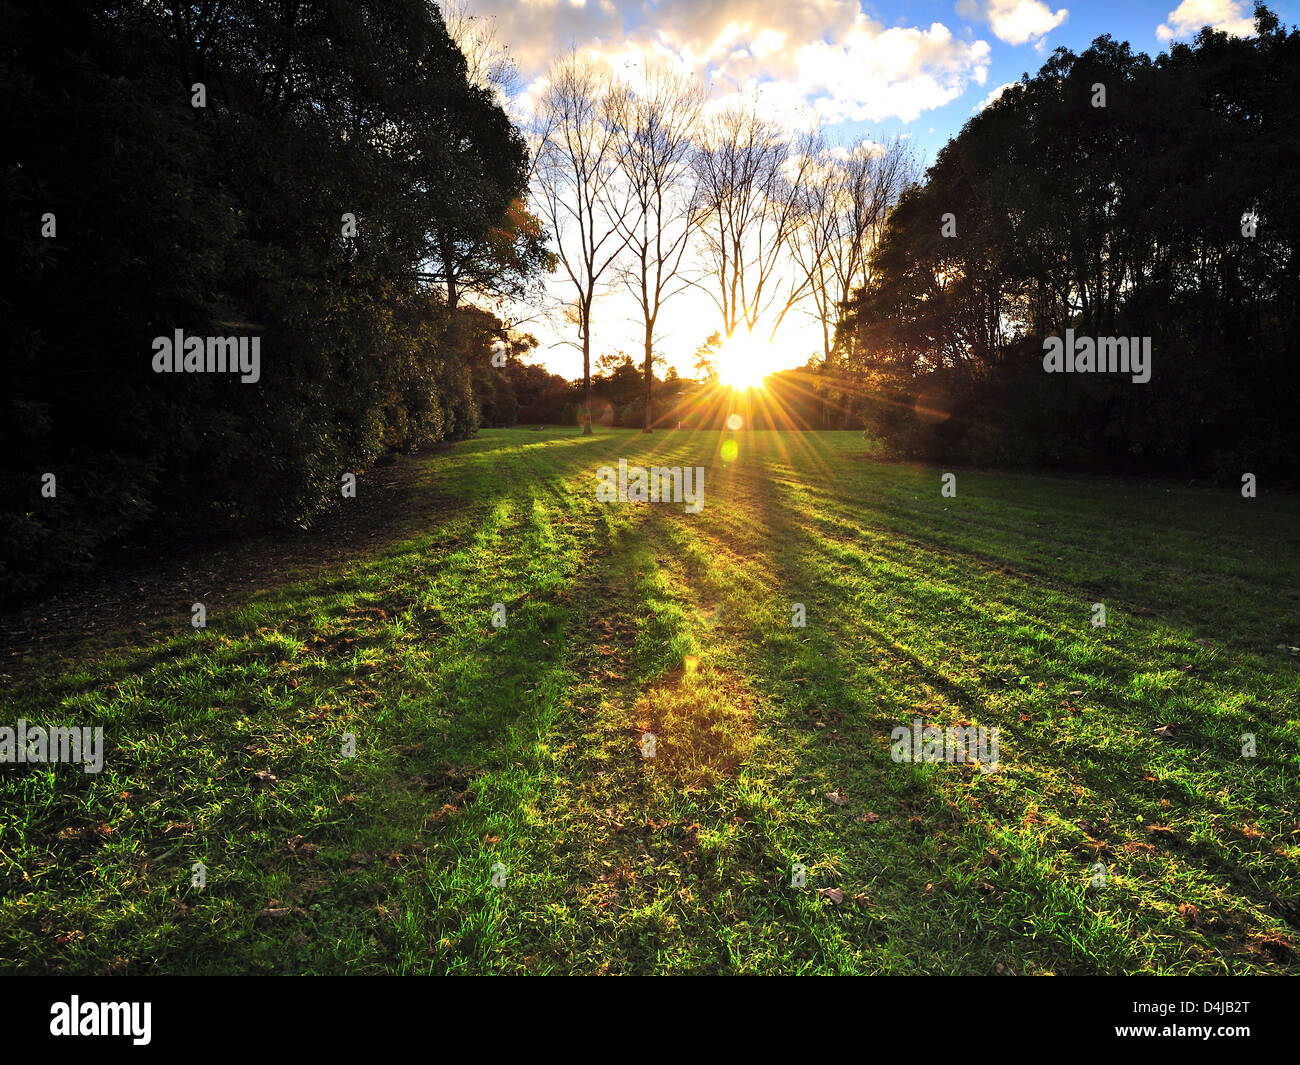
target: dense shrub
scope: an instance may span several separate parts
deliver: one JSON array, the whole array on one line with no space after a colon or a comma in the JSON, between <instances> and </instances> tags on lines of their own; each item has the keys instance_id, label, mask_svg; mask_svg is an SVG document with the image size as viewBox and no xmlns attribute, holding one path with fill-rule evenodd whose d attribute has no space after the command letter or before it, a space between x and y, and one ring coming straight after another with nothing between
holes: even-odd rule
<instances>
[{"instance_id":1,"label":"dense shrub","mask_svg":"<svg viewBox=\"0 0 1300 1065\"><path fill-rule=\"evenodd\" d=\"M31 591L53 574L89 568L111 540L308 521L338 492L341 473L361 470L385 452L474 434L479 409L456 321L468 313L447 300L454 285L430 280L432 234L452 232L466 259L454 269L456 283L487 283L492 259L474 248L506 246L527 171L525 145L489 92L472 84L435 6L420 0L270 5L251 0L169 10L142 0L103 4L0 3L0 87L12 122L0 184L9 221L0 236L7 285L0 295L0 324L9 343L0 420L0 597ZM228 373L154 373L152 341L181 329L187 337L258 337L261 380L249 384ZM530 228L527 256L512 258L514 275L541 266L538 232ZM42 474L56 475L56 496L42 496ZM203 83L207 106L193 107L194 83Z\"/></svg>"}]
</instances>

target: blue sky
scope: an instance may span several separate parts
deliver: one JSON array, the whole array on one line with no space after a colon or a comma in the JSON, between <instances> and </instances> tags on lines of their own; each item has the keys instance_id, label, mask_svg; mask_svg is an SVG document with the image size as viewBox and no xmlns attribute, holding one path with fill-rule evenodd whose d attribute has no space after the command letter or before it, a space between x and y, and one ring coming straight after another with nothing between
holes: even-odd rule
<instances>
[{"instance_id":1,"label":"blue sky","mask_svg":"<svg viewBox=\"0 0 1300 1065\"><path fill-rule=\"evenodd\" d=\"M1153 56L1168 50L1170 40L1189 41L1203 23L1225 28L1252 18L1253 2L1207 2L1182 5L1165 0L1144 0L1043 4L1052 14L1065 10L1065 20L1042 36L1018 45L999 38L986 18L963 16L954 0L904 0L900 3L859 5L883 21L905 24L945 23L957 33L969 34L990 44L990 63L984 91L972 88L951 103L929 111L909 124L889 122L878 128L910 130L928 162L932 162L938 150L956 132L991 91L1007 83L1018 81L1026 71L1032 76L1055 48L1063 46L1077 53L1087 48L1096 38L1107 34ZM1288 1L1267 5L1288 25L1296 20L1297 5Z\"/></svg>"},{"instance_id":2,"label":"blue sky","mask_svg":"<svg viewBox=\"0 0 1300 1065\"><path fill-rule=\"evenodd\" d=\"M471 15L488 18L517 63L522 88L509 106L525 122L533 100L544 86L547 65L572 46L618 68L651 52L695 73L709 83L713 108L758 90L769 113L799 124L816 117L829 136L850 144L905 134L922 164L932 163L939 149L998 88L1035 72L1058 45L1081 51L1104 33L1155 56L1175 40L1189 41L1205 23L1245 36L1252 32L1252 0L1117 0L1051 3L1046 0L531 0L459 0ZM663 351L682 373L690 373L690 351L717 326L698 293L689 293L673 311L676 333L664 338ZM637 351L635 305L614 292L599 311L593 333L596 351ZM570 377L581 373L581 362L559 325L530 325L544 342L539 354L550 369ZM799 365L819 346L819 333L810 320L796 315L784 327L778 362ZM1287 26L1296 21L1300 0L1280 0L1269 5ZM555 284L555 296L564 298L563 285Z\"/></svg>"}]
</instances>

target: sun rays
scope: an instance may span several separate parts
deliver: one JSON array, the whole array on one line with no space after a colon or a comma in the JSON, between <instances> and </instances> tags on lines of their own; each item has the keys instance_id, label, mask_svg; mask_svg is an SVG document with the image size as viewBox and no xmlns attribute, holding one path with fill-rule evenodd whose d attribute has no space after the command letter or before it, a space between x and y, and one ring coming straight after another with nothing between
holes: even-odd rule
<instances>
[{"instance_id":1,"label":"sun rays","mask_svg":"<svg viewBox=\"0 0 1300 1065\"><path fill-rule=\"evenodd\" d=\"M760 336L751 333L737 332L722 345L716 357L716 365L719 383L738 391L763 388L766 377L780 368L775 361L775 349Z\"/></svg>"}]
</instances>

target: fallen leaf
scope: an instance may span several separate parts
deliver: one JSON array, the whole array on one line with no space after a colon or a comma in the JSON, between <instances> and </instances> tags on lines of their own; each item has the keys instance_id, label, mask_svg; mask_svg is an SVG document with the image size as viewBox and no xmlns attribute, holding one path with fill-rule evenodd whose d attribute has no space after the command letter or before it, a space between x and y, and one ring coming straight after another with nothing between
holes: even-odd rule
<instances>
[{"instance_id":1,"label":"fallen leaf","mask_svg":"<svg viewBox=\"0 0 1300 1065\"><path fill-rule=\"evenodd\" d=\"M848 801L846 797L838 791L835 791L826 793L825 797L830 801L838 806L842 806L846 805Z\"/></svg>"},{"instance_id":2,"label":"fallen leaf","mask_svg":"<svg viewBox=\"0 0 1300 1065\"><path fill-rule=\"evenodd\" d=\"M819 895L828 899L835 905L840 905L843 901L843 892L837 888L823 888L818 891Z\"/></svg>"},{"instance_id":3,"label":"fallen leaf","mask_svg":"<svg viewBox=\"0 0 1300 1065\"><path fill-rule=\"evenodd\" d=\"M876 823L881 819L879 814L874 812L866 812L861 819L864 823Z\"/></svg>"}]
</instances>

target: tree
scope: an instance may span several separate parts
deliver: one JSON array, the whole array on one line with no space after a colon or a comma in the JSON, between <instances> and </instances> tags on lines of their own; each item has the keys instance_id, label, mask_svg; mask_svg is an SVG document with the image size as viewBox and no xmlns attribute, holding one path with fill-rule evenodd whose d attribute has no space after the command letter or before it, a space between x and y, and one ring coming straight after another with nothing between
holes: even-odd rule
<instances>
[{"instance_id":1,"label":"tree","mask_svg":"<svg viewBox=\"0 0 1300 1065\"><path fill-rule=\"evenodd\" d=\"M765 315L774 316L768 338L774 335L785 315L807 289L807 279L790 268L789 247L799 220L799 189L807 177L813 160L812 137L796 147L785 130L763 117L757 96L723 110L708 126L693 160L698 182L695 208L711 284L710 293L722 316L724 337L729 340L742 324L750 334Z\"/></svg>"},{"instance_id":2,"label":"tree","mask_svg":"<svg viewBox=\"0 0 1300 1065\"><path fill-rule=\"evenodd\" d=\"M551 231L559 262L575 291L574 308L583 358L585 415L583 435L591 434L591 327L595 297L604 276L628 242L623 230L628 203L617 188L621 135L618 126L622 88L608 73L573 51L553 64L538 107L539 141L536 171L539 211Z\"/></svg>"},{"instance_id":3,"label":"tree","mask_svg":"<svg viewBox=\"0 0 1300 1065\"><path fill-rule=\"evenodd\" d=\"M467 77L471 84L490 90L496 95L497 102L503 105L508 98L516 94L521 85L518 67L498 33L495 17L484 17L471 14L466 0L444 0L439 4L448 34L465 57Z\"/></svg>"},{"instance_id":4,"label":"tree","mask_svg":"<svg viewBox=\"0 0 1300 1065\"><path fill-rule=\"evenodd\" d=\"M504 150L495 156L464 152L448 153L443 162L443 181L431 184L431 192L447 198L437 226L430 233L422 278L445 286L448 306L456 310L464 292L485 298L499 309L508 303L522 301L529 295L528 284L556 267L542 222L527 209L527 193L532 161L518 132L511 127L509 137L494 140ZM499 105L520 88L518 71L506 45L499 40L494 19L471 15L464 0L444 0L441 7L448 34L464 55L466 79L479 92L476 111L458 117L470 125L480 125L483 104L492 104L486 115L489 124L501 114ZM443 190L450 181L458 191L452 197Z\"/></svg>"},{"instance_id":5,"label":"tree","mask_svg":"<svg viewBox=\"0 0 1300 1065\"><path fill-rule=\"evenodd\" d=\"M1267 467L1282 475L1296 469L1297 433L1291 398L1300 387L1300 274L1295 270L1300 208L1292 177L1297 140L1290 114L1300 90L1300 32L1287 30L1260 4L1251 38L1209 29L1154 60L1107 36L1077 55L1063 48L974 117L940 153L922 184L903 192L837 330L837 347L873 378L877 425L916 458L956 453L968 461L1156 466L1229 478ZM1043 362L1045 343L1069 332L1084 342L1080 371L1061 375Z\"/></svg>"},{"instance_id":6,"label":"tree","mask_svg":"<svg viewBox=\"0 0 1300 1065\"><path fill-rule=\"evenodd\" d=\"M530 285L555 269L555 257L549 250L543 222L528 210L521 189L501 187L499 177L479 174L475 184L478 194L462 193L455 212L442 219L429 236L428 255L420 277L444 285L448 307L456 310L464 293L479 295L498 307L529 298ZM513 192L513 196L502 206L503 197Z\"/></svg>"},{"instance_id":7,"label":"tree","mask_svg":"<svg viewBox=\"0 0 1300 1065\"><path fill-rule=\"evenodd\" d=\"M637 86L616 97L622 175L630 200L630 210L618 221L631 261L622 273L624 281L639 303L644 326L643 369L645 393L644 433L652 431L653 348L657 324L665 302L690 284L682 275L683 262L701 215L694 211L694 172L691 166L691 153L706 95L704 87L695 77L675 71L663 61L645 60L638 72Z\"/></svg>"},{"instance_id":8,"label":"tree","mask_svg":"<svg viewBox=\"0 0 1300 1065\"><path fill-rule=\"evenodd\" d=\"M715 381L718 375L716 357L723 340L720 332L713 332L695 349L693 369L699 380L708 382Z\"/></svg>"},{"instance_id":9,"label":"tree","mask_svg":"<svg viewBox=\"0 0 1300 1065\"><path fill-rule=\"evenodd\" d=\"M915 162L900 136L882 145L865 141L851 150L820 148L799 191L799 220L791 245L792 254L807 280L809 295L823 335L823 382L829 382L837 338L841 347L851 347L852 331L840 339L837 324L855 289L867 286L871 275L871 253L878 242L886 219L904 187L915 180ZM847 385L843 391L846 424L853 403ZM849 371L853 372L854 358L851 350L845 352ZM823 402L823 425L827 421Z\"/></svg>"},{"instance_id":10,"label":"tree","mask_svg":"<svg viewBox=\"0 0 1300 1065\"><path fill-rule=\"evenodd\" d=\"M469 246L488 242L526 186L528 154L492 93L470 82L465 59L429 0L357 0L353 3L270 4L257 0L171 5L122 0L109 5L0 5L6 47L0 55L0 88L14 105L7 141L14 163L0 170L4 201L20 222L0 234L7 286L0 325L16 345L0 409L0 595L33 589L46 575L90 566L109 541L165 535L171 539L266 524L306 524L338 495L339 473L364 469L385 451L471 435L479 423L470 374L447 303L419 276L432 234L452 230ZM185 372L150 361L150 345L169 344L178 329L213 360L235 346L261 353L259 373ZM58 470L58 495L34 509L26 488L40 470ZM535 265L523 257L520 278Z\"/></svg>"}]
</instances>

